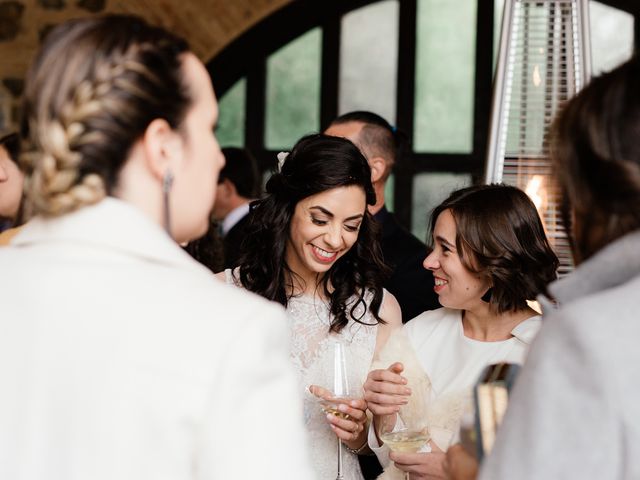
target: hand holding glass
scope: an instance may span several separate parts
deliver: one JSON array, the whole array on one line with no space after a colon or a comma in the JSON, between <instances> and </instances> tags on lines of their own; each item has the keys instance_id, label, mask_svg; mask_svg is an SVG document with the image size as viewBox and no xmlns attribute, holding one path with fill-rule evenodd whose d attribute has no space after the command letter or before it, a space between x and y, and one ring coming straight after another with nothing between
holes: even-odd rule
<instances>
[{"instance_id":1,"label":"hand holding glass","mask_svg":"<svg viewBox=\"0 0 640 480\"><path fill-rule=\"evenodd\" d=\"M349 415L338 410L341 403L347 404L352 400L351 395L353 393L350 388L347 372L347 363L345 359L345 345L337 341L331 345L326 367L329 371L330 375L328 375L331 384L325 387L313 386L312 393L320 397L318 401L324 413L331 414L340 418L349 419ZM342 442L338 437L338 463L336 480L343 480L342 465Z\"/></svg>"},{"instance_id":2,"label":"hand holding glass","mask_svg":"<svg viewBox=\"0 0 640 480\"><path fill-rule=\"evenodd\" d=\"M408 453L416 453L429 442L430 436L427 424L427 404L429 397L429 384L426 377L407 377L407 386L412 390L407 404L400 407L400 411L394 415L386 415L379 418L378 431L378 436L393 452ZM409 480L409 474L405 472L405 478Z\"/></svg>"}]
</instances>

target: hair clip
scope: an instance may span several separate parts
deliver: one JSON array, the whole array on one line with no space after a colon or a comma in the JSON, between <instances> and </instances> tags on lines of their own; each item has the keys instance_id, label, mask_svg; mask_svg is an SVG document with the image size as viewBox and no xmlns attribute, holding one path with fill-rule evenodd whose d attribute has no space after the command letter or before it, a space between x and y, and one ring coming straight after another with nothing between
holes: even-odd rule
<instances>
[{"instance_id":1,"label":"hair clip","mask_svg":"<svg viewBox=\"0 0 640 480\"><path fill-rule=\"evenodd\" d=\"M285 161L289 154L289 152L280 151L277 155L278 162L277 166L277 170L279 174L280 173L284 164Z\"/></svg>"}]
</instances>

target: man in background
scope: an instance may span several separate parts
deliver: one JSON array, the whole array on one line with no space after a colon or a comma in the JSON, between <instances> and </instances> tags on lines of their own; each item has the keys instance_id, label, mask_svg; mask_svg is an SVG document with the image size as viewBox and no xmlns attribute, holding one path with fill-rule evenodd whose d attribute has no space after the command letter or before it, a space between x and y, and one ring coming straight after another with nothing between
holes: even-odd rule
<instances>
[{"instance_id":1,"label":"man in background","mask_svg":"<svg viewBox=\"0 0 640 480\"><path fill-rule=\"evenodd\" d=\"M256 161L249 151L245 149L229 147L221 149L226 159L225 166L220 173L213 212L213 218L221 224L221 234L223 239L224 259L224 268L234 268L237 264L241 244L245 234L245 228L249 220L249 203L259 196L261 188L260 176Z\"/></svg>"},{"instance_id":2,"label":"man in background","mask_svg":"<svg viewBox=\"0 0 640 480\"><path fill-rule=\"evenodd\" d=\"M403 227L392 213L385 208L385 185L399 154L400 146L395 129L384 119L375 113L364 111L356 111L342 115L333 121L326 130L325 134L347 138L357 145L368 160L372 173L372 179L377 201L375 205L368 208L370 212L382 226L382 250L385 262L392 268L392 275L383 286L395 296L401 306L404 323L425 311L440 308L434 289L434 280L432 274L422 267L422 263L429 251L425 244Z\"/></svg>"}]
</instances>

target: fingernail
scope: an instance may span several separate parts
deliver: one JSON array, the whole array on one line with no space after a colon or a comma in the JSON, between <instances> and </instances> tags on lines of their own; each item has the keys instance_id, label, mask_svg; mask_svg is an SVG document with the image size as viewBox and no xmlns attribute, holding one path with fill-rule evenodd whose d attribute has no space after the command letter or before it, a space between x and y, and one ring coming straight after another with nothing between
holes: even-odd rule
<instances>
[{"instance_id":1,"label":"fingernail","mask_svg":"<svg viewBox=\"0 0 640 480\"><path fill-rule=\"evenodd\" d=\"M333 414L327 414L326 418L328 419L326 420L331 420L335 418Z\"/></svg>"},{"instance_id":2,"label":"fingernail","mask_svg":"<svg viewBox=\"0 0 640 480\"><path fill-rule=\"evenodd\" d=\"M343 412L347 413L345 412L349 409L348 408L346 405L342 404L339 405L338 406L338 410L342 412Z\"/></svg>"},{"instance_id":3,"label":"fingernail","mask_svg":"<svg viewBox=\"0 0 640 480\"><path fill-rule=\"evenodd\" d=\"M405 389L405 394L410 395L411 393L411 389L407 387Z\"/></svg>"},{"instance_id":4,"label":"fingernail","mask_svg":"<svg viewBox=\"0 0 640 480\"><path fill-rule=\"evenodd\" d=\"M407 384L407 379L403 377L402 378L402 384Z\"/></svg>"}]
</instances>

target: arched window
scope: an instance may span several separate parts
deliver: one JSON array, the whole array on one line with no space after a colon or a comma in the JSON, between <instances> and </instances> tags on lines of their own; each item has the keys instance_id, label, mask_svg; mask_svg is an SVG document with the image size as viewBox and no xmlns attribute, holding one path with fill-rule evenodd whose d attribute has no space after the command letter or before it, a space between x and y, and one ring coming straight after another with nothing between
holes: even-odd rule
<instances>
[{"instance_id":1,"label":"arched window","mask_svg":"<svg viewBox=\"0 0 640 480\"><path fill-rule=\"evenodd\" d=\"M220 102L220 123L218 135L222 145L247 146L256 156L264 172L274 167L277 151L289 149L301 135L322 130L339 114L358 109L371 110L383 116L409 136L410 147L388 183L387 205L420 238L425 239L427 214L453 189L482 179L487 146L493 69L504 0L423 0L326 0L322 2L297 0L271 15L228 46L208 64ZM631 12L638 13L633 0L608 0L599 2L591 1L594 73L615 66L630 56L638 27Z\"/></svg>"}]
</instances>

